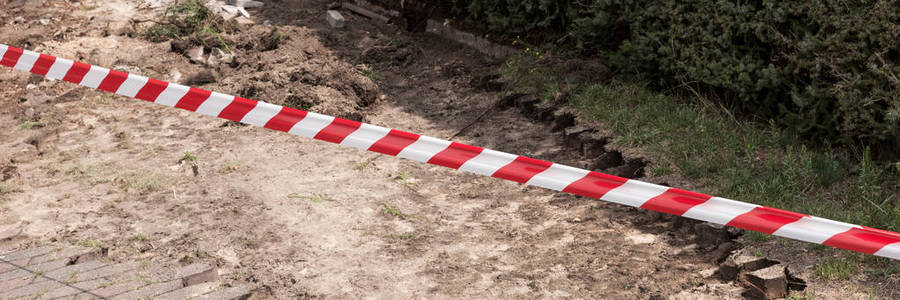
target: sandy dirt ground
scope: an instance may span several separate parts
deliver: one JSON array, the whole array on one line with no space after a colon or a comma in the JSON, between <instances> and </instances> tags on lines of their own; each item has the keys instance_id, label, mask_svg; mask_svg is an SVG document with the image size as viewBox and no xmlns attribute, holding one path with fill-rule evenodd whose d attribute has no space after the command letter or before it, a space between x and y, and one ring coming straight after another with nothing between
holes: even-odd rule
<instances>
[{"instance_id":1,"label":"sandy dirt ground","mask_svg":"<svg viewBox=\"0 0 900 300\"><path fill-rule=\"evenodd\" d=\"M707 247L686 236L689 232L633 209L279 133L33 77L3 67L0 71L0 165L3 174L0 198L0 230L20 227L29 238L14 247L53 242L106 245L115 260L148 259L156 261L207 262L218 265L225 280L256 285L258 298L532 298L707 299L740 298L743 286L716 278ZM472 88L471 78L498 70L475 51L428 34L410 34L346 12L347 29L329 28L323 16L329 2L289 0L267 2L265 8L250 10L256 22L235 35L237 62L210 66L193 63L166 44L130 37L131 18L152 18L167 1L110 0L106 1L35 1L0 11L0 41L6 44L168 80L193 83L203 88L276 103L301 101L312 110L447 139L501 97L501 92ZM535 123L511 108L494 113L453 140L578 166L582 160L564 150L548 125ZM261 40L276 28L284 38L273 50ZM865 296L866 291L850 291L844 296ZM0 7L17 2L0 0Z\"/></svg>"}]
</instances>

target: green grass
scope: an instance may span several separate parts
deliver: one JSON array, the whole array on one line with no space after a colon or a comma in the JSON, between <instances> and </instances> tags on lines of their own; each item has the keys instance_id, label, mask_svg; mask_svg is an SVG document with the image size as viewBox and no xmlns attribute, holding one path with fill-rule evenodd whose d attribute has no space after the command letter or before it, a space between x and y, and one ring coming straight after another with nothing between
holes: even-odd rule
<instances>
[{"instance_id":1,"label":"green grass","mask_svg":"<svg viewBox=\"0 0 900 300\"><path fill-rule=\"evenodd\" d=\"M198 159L198 158L196 154L190 151L185 151L182 156L178 161L179 163L182 162L195 163Z\"/></svg>"},{"instance_id":2,"label":"green grass","mask_svg":"<svg viewBox=\"0 0 900 300\"><path fill-rule=\"evenodd\" d=\"M698 192L893 231L900 231L900 174L890 169L890 162L874 162L867 148L834 148L828 144L814 145L769 123L738 120L729 111L696 93L684 95L671 95L653 91L641 83L617 82L592 84L572 82L543 59L530 53L523 53L510 59L501 68L501 73L515 91L539 96L546 100L563 86L573 94L568 104L613 132L613 145L646 155L651 162L648 173L652 176L675 176L692 181Z\"/></svg>"},{"instance_id":3,"label":"green grass","mask_svg":"<svg viewBox=\"0 0 900 300\"><path fill-rule=\"evenodd\" d=\"M45 123L38 121L34 121L30 120L23 122L20 126L20 128L24 130L32 129L36 129L40 128L45 127Z\"/></svg>"},{"instance_id":4,"label":"green grass","mask_svg":"<svg viewBox=\"0 0 900 300\"><path fill-rule=\"evenodd\" d=\"M297 193L292 193L287 196L290 198L305 200L315 203L322 203L332 201L334 201L334 199L326 195L320 194L304 195Z\"/></svg>"},{"instance_id":5,"label":"green grass","mask_svg":"<svg viewBox=\"0 0 900 300\"><path fill-rule=\"evenodd\" d=\"M852 260L844 258L830 258L816 264L813 273L817 276L826 279L839 279L837 280L847 279L852 275L856 273L858 269L858 266L856 262Z\"/></svg>"},{"instance_id":6,"label":"green grass","mask_svg":"<svg viewBox=\"0 0 900 300\"><path fill-rule=\"evenodd\" d=\"M382 210L385 214L399 218L403 220L409 221L414 220L426 221L428 219L423 216L413 214L409 214L405 213L395 206L387 203L381 203Z\"/></svg>"},{"instance_id":7,"label":"green grass","mask_svg":"<svg viewBox=\"0 0 900 300\"><path fill-rule=\"evenodd\" d=\"M812 149L799 142L799 138L774 127L736 120L724 110L703 99L689 103L706 103L705 105L689 104L675 97L655 93L640 85L620 83L590 85L574 97L572 104L595 118L617 134L614 144L623 147L640 149L649 155L656 169L669 169L699 184L700 192L848 222L896 231L900 229L900 202L898 198L898 175L891 173L887 167L873 162L868 149L857 149L856 155L823 145Z\"/></svg>"},{"instance_id":8,"label":"green grass","mask_svg":"<svg viewBox=\"0 0 900 300\"><path fill-rule=\"evenodd\" d=\"M177 2L168 8L161 20L153 21L153 25L142 32L141 36L153 42L162 42L170 40L190 40L199 45L210 48L219 48L228 53L233 53L233 47L221 34L233 31L230 25L204 5L205 1L197 0L186 0Z\"/></svg>"},{"instance_id":9,"label":"green grass","mask_svg":"<svg viewBox=\"0 0 900 300\"><path fill-rule=\"evenodd\" d=\"M366 77L373 81L378 81L382 79L383 75L379 72L370 66L366 65L364 65L361 71L361 74Z\"/></svg>"},{"instance_id":10,"label":"green grass","mask_svg":"<svg viewBox=\"0 0 900 300\"><path fill-rule=\"evenodd\" d=\"M414 177L408 172L404 171L400 171L393 179L407 186L411 186L415 184L418 180Z\"/></svg>"}]
</instances>

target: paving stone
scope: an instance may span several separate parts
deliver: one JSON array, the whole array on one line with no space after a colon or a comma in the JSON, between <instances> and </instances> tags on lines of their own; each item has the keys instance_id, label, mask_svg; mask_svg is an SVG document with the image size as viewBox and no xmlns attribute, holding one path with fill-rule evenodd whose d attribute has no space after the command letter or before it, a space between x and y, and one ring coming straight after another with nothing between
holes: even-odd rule
<instances>
[{"instance_id":1,"label":"paving stone","mask_svg":"<svg viewBox=\"0 0 900 300\"><path fill-rule=\"evenodd\" d=\"M219 285L219 283L213 282L206 282L208 283L203 283L189 286L176 290L167 293L159 296L159 298L166 299L192 299L199 296L206 294L216 289Z\"/></svg>"},{"instance_id":2,"label":"paving stone","mask_svg":"<svg viewBox=\"0 0 900 300\"><path fill-rule=\"evenodd\" d=\"M35 257L36 256L40 256L54 251L57 248L53 246L43 246L41 247L31 248L27 249L23 249L12 252L6 254L0 255L0 259L7 261L18 260L18 259Z\"/></svg>"},{"instance_id":3,"label":"paving stone","mask_svg":"<svg viewBox=\"0 0 900 300\"><path fill-rule=\"evenodd\" d=\"M184 286L190 286L196 284L214 281L216 280L218 273L215 267L200 263L186 266L179 270L178 275L182 280Z\"/></svg>"},{"instance_id":4,"label":"paving stone","mask_svg":"<svg viewBox=\"0 0 900 300\"><path fill-rule=\"evenodd\" d=\"M29 258L23 258L18 260L12 261L0 261L0 274L13 270L18 269L27 265Z\"/></svg>"},{"instance_id":5,"label":"paving stone","mask_svg":"<svg viewBox=\"0 0 900 300\"><path fill-rule=\"evenodd\" d=\"M788 283L784 266L779 264L751 272L744 275L746 279L751 285L751 291L757 298L768 299L772 299L786 297L788 292Z\"/></svg>"},{"instance_id":6,"label":"paving stone","mask_svg":"<svg viewBox=\"0 0 900 300\"><path fill-rule=\"evenodd\" d=\"M198 300L240 300L247 299L251 294L251 289L246 286L240 286L236 287L232 287L216 291L203 295L194 299Z\"/></svg>"},{"instance_id":7,"label":"paving stone","mask_svg":"<svg viewBox=\"0 0 900 300\"><path fill-rule=\"evenodd\" d=\"M2 231L0 231L0 242L13 240L15 238L19 236L22 232L22 227L16 227L18 228L13 228Z\"/></svg>"},{"instance_id":8,"label":"paving stone","mask_svg":"<svg viewBox=\"0 0 900 300\"><path fill-rule=\"evenodd\" d=\"M64 284L54 281L45 281L43 282L32 282L31 284L27 285L11 290L4 292L0 292L0 298L16 298L29 296L46 293L52 290L64 287Z\"/></svg>"},{"instance_id":9,"label":"paving stone","mask_svg":"<svg viewBox=\"0 0 900 300\"><path fill-rule=\"evenodd\" d=\"M173 280L171 281L148 285L136 290L115 296L109 299L117 300L121 299L126 300L150 297L154 297L174 290L183 287L181 280Z\"/></svg>"},{"instance_id":10,"label":"paving stone","mask_svg":"<svg viewBox=\"0 0 900 300\"><path fill-rule=\"evenodd\" d=\"M148 285L148 283L142 280L125 280L119 282L109 281L105 284L96 287L86 292L77 295L75 299L88 299L105 298L123 294L127 292L135 290Z\"/></svg>"},{"instance_id":11,"label":"paving stone","mask_svg":"<svg viewBox=\"0 0 900 300\"><path fill-rule=\"evenodd\" d=\"M330 26L334 28L343 28L345 25L345 19L338 11L334 10L328 10L326 13L326 19Z\"/></svg>"},{"instance_id":12,"label":"paving stone","mask_svg":"<svg viewBox=\"0 0 900 300\"><path fill-rule=\"evenodd\" d=\"M140 268L140 264L135 262L126 262L128 263L123 263L105 266L100 268L77 274L76 282L89 281L103 277L114 276L130 271L135 270Z\"/></svg>"},{"instance_id":13,"label":"paving stone","mask_svg":"<svg viewBox=\"0 0 900 300\"><path fill-rule=\"evenodd\" d=\"M0 274L0 281L8 280L23 277L35 277L39 274L55 270L64 267L69 264L68 259L58 259L58 260L47 262L37 265L28 266Z\"/></svg>"},{"instance_id":14,"label":"paving stone","mask_svg":"<svg viewBox=\"0 0 900 300\"><path fill-rule=\"evenodd\" d=\"M22 277L8 280L4 281L0 281L0 291L5 291L12 290L19 287L27 285L31 283L34 277L27 277Z\"/></svg>"},{"instance_id":15,"label":"paving stone","mask_svg":"<svg viewBox=\"0 0 900 300\"><path fill-rule=\"evenodd\" d=\"M37 280L54 280L62 282L77 282L76 278L79 273L96 269L107 265L106 263L99 261L91 261L86 263L70 265L53 271L43 273Z\"/></svg>"},{"instance_id":16,"label":"paving stone","mask_svg":"<svg viewBox=\"0 0 900 300\"><path fill-rule=\"evenodd\" d=\"M29 264L30 265L40 264L49 261L64 258L68 258L71 262L82 261L88 261L99 257L98 253L103 251L102 249L94 248L73 247L69 248L65 248L59 251L49 253L41 256L33 257Z\"/></svg>"}]
</instances>

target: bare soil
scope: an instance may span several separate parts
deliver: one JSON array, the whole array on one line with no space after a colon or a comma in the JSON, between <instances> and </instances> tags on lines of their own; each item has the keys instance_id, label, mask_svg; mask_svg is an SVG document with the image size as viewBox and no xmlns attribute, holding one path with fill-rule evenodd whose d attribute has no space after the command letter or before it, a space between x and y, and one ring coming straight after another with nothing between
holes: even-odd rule
<instances>
[{"instance_id":1,"label":"bare soil","mask_svg":"<svg viewBox=\"0 0 900 300\"><path fill-rule=\"evenodd\" d=\"M218 265L224 279L258 286L255 297L398 298L631 298L650 299L741 298L742 285L717 279L709 253L715 246L693 240L689 229L676 228L652 214L587 199L251 127L38 78L5 68L0 69L0 163L3 173L0 200L0 231L20 227L28 238L4 247L9 249L50 242L101 243L109 247L110 256L117 260L148 259L156 261L207 262ZM292 103L314 111L447 139L502 97L500 91L472 86L473 78L496 72L498 67L473 50L424 33L411 33L343 11L348 27L332 30L324 19L328 1L268 0L264 8L250 10L255 22L229 38L237 42L236 62L212 67L192 63L166 43L152 43L136 37L130 19L155 17L169 1L112 0L106 1L0 1L0 42L162 79L196 83L203 88L280 104ZM536 123L513 109L497 110L453 140L558 162L583 165L588 163L565 149L558 137L549 135L553 125ZM258 42L275 30L284 38L273 48ZM866 297L866 291L829 290L826 295Z\"/></svg>"}]
</instances>

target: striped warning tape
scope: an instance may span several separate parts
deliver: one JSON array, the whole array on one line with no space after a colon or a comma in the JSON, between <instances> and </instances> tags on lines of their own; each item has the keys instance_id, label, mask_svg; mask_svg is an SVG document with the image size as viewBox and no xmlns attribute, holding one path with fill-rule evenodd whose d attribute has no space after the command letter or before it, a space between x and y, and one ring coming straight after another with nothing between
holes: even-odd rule
<instances>
[{"instance_id":1,"label":"striped warning tape","mask_svg":"<svg viewBox=\"0 0 900 300\"><path fill-rule=\"evenodd\" d=\"M900 259L900 234L737 201L618 177L563 165L406 132L199 89L24 50L0 44L1 64L7 67L147 101L279 131L427 163L607 201L734 227L896 259Z\"/></svg>"}]
</instances>

